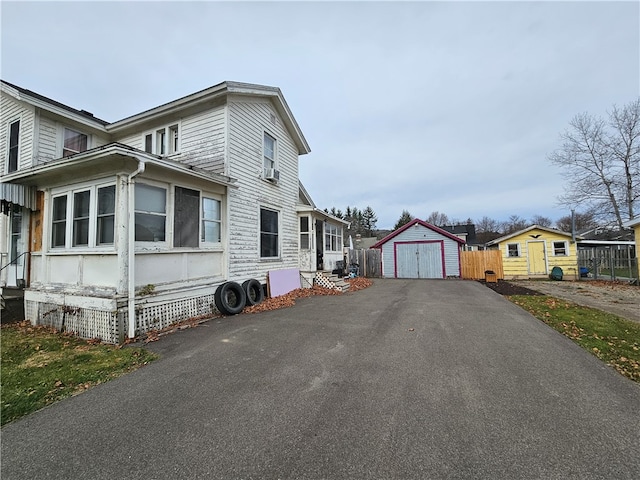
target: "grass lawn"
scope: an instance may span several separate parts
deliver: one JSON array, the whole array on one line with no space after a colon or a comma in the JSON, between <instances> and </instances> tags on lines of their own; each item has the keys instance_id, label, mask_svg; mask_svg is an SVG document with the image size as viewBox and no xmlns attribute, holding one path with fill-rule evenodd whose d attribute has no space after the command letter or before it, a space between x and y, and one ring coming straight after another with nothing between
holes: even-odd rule
<instances>
[{"instance_id":1,"label":"grass lawn","mask_svg":"<svg viewBox=\"0 0 640 480\"><path fill-rule=\"evenodd\" d=\"M623 375L635 381L640 383L640 324L623 319L615 315L591 308L580 306L567 301L548 296L526 296L514 295L508 297L511 301L530 312L536 317L568 337L615 369Z\"/></svg>"},{"instance_id":2,"label":"grass lawn","mask_svg":"<svg viewBox=\"0 0 640 480\"><path fill-rule=\"evenodd\" d=\"M0 337L1 343L1 354L0 375L1 381L0 416L2 425L61 399L83 391L94 385L104 382L140 367L155 359L155 355L143 349L107 345L79 339L75 337L58 333L49 327L32 327L28 321L20 323L2 326Z\"/></svg>"}]
</instances>

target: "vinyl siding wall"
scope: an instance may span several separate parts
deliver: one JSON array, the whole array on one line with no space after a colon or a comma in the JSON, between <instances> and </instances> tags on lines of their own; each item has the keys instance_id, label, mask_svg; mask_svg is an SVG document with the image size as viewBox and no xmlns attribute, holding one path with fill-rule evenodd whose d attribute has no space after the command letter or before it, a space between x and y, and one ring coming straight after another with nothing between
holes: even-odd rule
<instances>
[{"instance_id":1,"label":"vinyl siding wall","mask_svg":"<svg viewBox=\"0 0 640 480\"><path fill-rule=\"evenodd\" d=\"M529 250L534 242L543 242L545 251L545 259L546 273L543 275L548 275L555 266L562 268L564 277L573 277L577 275L577 247L575 243L572 243L570 237L541 230L530 230L519 235L500 242L499 247L503 257L503 267L505 279L529 278L530 274L529 255ZM568 249L568 255L564 256L558 256L554 255L553 241L565 241ZM518 244L520 257L508 257L508 244ZM540 235L536 238L531 236Z\"/></svg>"},{"instance_id":2,"label":"vinyl siding wall","mask_svg":"<svg viewBox=\"0 0 640 480\"><path fill-rule=\"evenodd\" d=\"M7 171L9 131L10 124L20 119L19 136L18 170L31 167L33 152L33 140L35 120L35 109L32 107L14 99L8 94L2 93L0 103L1 118L0 129L0 174L4 175Z\"/></svg>"},{"instance_id":3,"label":"vinyl siding wall","mask_svg":"<svg viewBox=\"0 0 640 480\"><path fill-rule=\"evenodd\" d=\"M400 242L410 242L443 241L444 247L444 260L445 274L447 277L452 276L456 277L460 276L459 246L458 242L436 232L419 224L415 224L418 226L413 226L402 232L388 241L382 247L383 278L394 278L395 274L395 249L394 244Z\"/></svg>"},{"instance_id":4,"label":"vinyl siding wall","mask_svg":"<svg viewBox=\"0 0 640 480\"><path fill-rule=\"evenodd\" d=\"M229 134L228 141L229 175L237 180L238 189L229 190L229 236L231 240L229 248L230 280L242 281L252 277L264 282L268 271L274 269L298 268L298 217L296 211L296 202L298 198L298 151L291 137L269 101L251 101L231 96L228 102ZM259 219L261 207L279 211L279 259L260 259L260 224ZM276 139L276 167L280 172L280 182L276 185L263 179L263 136L265 131ZM275 122L271 121L273 114Z\"/></svg>"}]
</instances>

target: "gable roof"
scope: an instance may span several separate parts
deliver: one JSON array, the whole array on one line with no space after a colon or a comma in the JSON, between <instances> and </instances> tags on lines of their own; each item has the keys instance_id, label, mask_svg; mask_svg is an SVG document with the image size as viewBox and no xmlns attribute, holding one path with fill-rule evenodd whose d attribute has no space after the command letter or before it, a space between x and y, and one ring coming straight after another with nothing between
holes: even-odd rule
<instances>
[{"instance_id":1,"label":"gable roof","mask_svg":"<svg viewBox=\"0 0 640 480\"><path fill-rule=\"evenodd\" d=\"M495 239L491 241L486 244L487 246L499 244L500 243L511 238L518 236L529 231L535 230L539 230L572 238L572 234L548 227L545 227L535 224L526 228ZM575 238L580 238L579 236Z\"/></svg>"},{"instance_id":2,"label":"gable roof","mask_svg":"<svg viewBox=\"0 0 640 480\"><path fill-rule=\"evenodd\" d=\"M411 227L415 225L420 225L428 229L432 230L461 244L465 244L465 241L454 235L440 228L430 224L426 222L416 218L411 221L388 235L373 245L371 248L381 248L383 244L387 243L390 240L403 232Z\"/></svg>"},{"instance_id":3,"label":"gable roof","mask_svg":"<svg viewBox=\"0 0 640 480\"><path fill-rule=\"evenodd\" d=\"M108 125L106 130L114 132L134 127L139 124L188 108L211 102L219 98L223 98L228 95L252 96L266 98L271 100L296 144L299 154L305 154L311 151L309 146L280 89L276 87L231 81L225 81L213 86L117 121Z\"/></svg>"},{"instance_id":4,"label":"gable roof","mask_svg":"<svg viewBox=\"0 0 640 480\"><path fill-rule=\"evenodd\" d=\"M300 155L308 154L311 150L280 89L276 87L231 81L225 81L208 88L114 122L109 122L98 118L89 112L73 108L37 93L0 79L3 91L17 99L24 101L32 105L92 126L108 132L117 132L131 128L135 128L139 125L163 116L212 101L230 95L261 97L271 100L276 110L282 119L296 146Z\"/></svg>"},{"instance_id":5,"label":"gable roof","mask_svg":"<svg viewBox=\"0 0 640 480\"><path fill-rule=\"evenodd\" d=\"M0 80L3 92L14 97L16 99L27 103L34 106L57 114L62 116L71 118L82 123L89 123L95 128L105 127L109 122L96 117L91 113L85 110L79 110L69 106L32 91L8 82L4 80Z\"/></svg>"}]
</instances>

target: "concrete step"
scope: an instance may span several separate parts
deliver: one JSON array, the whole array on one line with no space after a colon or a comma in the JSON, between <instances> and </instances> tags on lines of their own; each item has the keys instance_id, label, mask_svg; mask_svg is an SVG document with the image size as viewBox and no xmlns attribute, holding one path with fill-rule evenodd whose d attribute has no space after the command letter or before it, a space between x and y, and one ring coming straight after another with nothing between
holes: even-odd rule
<instances>
[{"instance_id":1,"label":"concrete step","mask_svg":"<svg viewBox=\"0 0 640 480\"><path fill-rule=\"evenodd\" d=\"M350 285L337 275L333 274L329 272L317 272L316 274L315 283L322 286L326 288L330 288L344 292L348 291Z\"/></svg>"}]
</instances>

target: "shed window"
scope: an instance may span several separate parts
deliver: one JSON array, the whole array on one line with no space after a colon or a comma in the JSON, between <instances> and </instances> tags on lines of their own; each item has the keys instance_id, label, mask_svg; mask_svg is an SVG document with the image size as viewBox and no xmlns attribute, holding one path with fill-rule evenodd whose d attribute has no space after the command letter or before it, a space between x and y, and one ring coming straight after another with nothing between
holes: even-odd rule
<instances>
[{"instance_id":1,"label":"shed window","mask_svg":"<svg viewBox=\"0 0 640 480\"><path fill-rule=\"evenodd\" d=\"M507 256L510 257L520 257L520 253L519 244L517 243L512 243L507 245Z\"/></svg>"},{"instance_id":2,"label":"shed window","mask_svg":"<svg viewBox=\"0 0 640 480\"><path fill-rule=\"evenodd\" d=\"M260 254L261 258L271 258L278 257L278 212L269 209L261 208L260 213Z\"/></svg>"},{"instance_id":3,"label":"shed window","mask_svg":"<svg viewBox=\"0 0 640 480\"><path fill-rule=\"evenodd\" d=\"M564 241L555 241L554 240L553 245L554 256L565 256L568 254L567 243Z\"/></svg>"}]
</instances>

